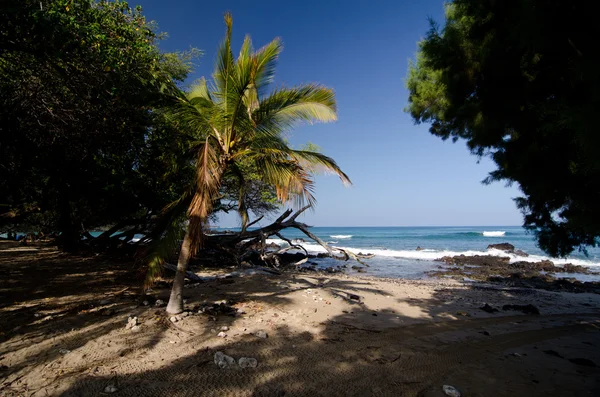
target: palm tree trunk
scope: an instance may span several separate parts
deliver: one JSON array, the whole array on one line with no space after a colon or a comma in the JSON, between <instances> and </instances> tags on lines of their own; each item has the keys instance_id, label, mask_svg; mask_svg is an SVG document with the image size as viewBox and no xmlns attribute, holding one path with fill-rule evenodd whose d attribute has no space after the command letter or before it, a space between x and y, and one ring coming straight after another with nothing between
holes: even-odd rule
<instances>
[{"instance_id":1,"label":"palm tree trunk","mask_svg":"<svg viewBox=\"0 0 600 397\"><path fill-rule=\"evenodd\" d=\"M183 299L183 293L184 281L187 268L191 255L191 240L192 242L189 225L188 226L182 245L178 260L176 274L174 279L170 297L166 310L169 314L177 314L183 312L184 308Z\"/></svg>"}]
</instances>

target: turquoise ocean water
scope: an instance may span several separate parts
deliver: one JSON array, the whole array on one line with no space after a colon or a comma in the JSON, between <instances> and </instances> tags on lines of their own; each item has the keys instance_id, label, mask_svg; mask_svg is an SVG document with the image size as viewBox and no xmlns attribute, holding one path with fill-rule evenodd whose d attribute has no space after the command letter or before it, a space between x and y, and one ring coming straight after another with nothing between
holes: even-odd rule
<instances>
[{"instance_id":1,"label":"turquoise ocean water","mask_svg":"<svg viewBox=\"0 0 600 397\"><path fill-rule=\"evenodd\" d=\"M435 269L440 263L433 260L446 255L490 255L507 256L504 252L486 249L489 244L507 242L531 255L526 258L509 255L514 261L519 260L538 261L544 259L553 260L556 264L573 263L592 267L596 271L600 271L600 249L588 249L588 256L581 252L575 252L567 258L550 258L538 248L533 235L529 234L521 227L508 227L488 226L484 227L313 227L310 231L331 245L350 249L355 252L376 254L373 258L367 261L370 266L367 272L373 275L387 277L422 278L425 271ZM324 252L322 248L308 239L302 232L294 229L287 229L282 234L291 240L302 238L308 242L302 244L308 251L313 253ZM338 261L322 260L322 265L330 265ZM270 241L285 245L284 241L272 238ZM600 277L577 277L581 279L600 279ZM415 250L419 246L423 250Z\"/></svg>"}]
</instances>

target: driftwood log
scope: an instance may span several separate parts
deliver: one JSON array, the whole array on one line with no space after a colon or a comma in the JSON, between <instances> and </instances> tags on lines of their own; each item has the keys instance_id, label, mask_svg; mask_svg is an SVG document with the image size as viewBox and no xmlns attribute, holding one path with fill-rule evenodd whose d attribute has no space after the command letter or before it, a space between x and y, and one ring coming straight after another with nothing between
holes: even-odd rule
<instances>
[{"instance_id":1,"label":"driftwood log","mask_svg":"<svg viewBox=\"0 0 600 397\"><path fill-rule=\"evenodd\" d=\"M290 250L295 249L303 251L307 257L295 263L295 265L299 265L308 261L308 253L305 248L300 245L294 243L281 235L281 231L288 228L294 228L301 231L309 238L317 243L325 249L332 258L345 261L353 259L365 266L369 266L361 260L370 257L366 255L358 255L348 250L337 247L332 247L309 230L309 226L296 220L305 211L311 207L308 205L295 212L289 208L272 223L263 227L251 230L247 230L237 233L207 235L205 239L205 247L228 252L233 255L237 255L240 261L252 253L258 253L264 262L278 267L279 263L278 256ZM287 242L290 246L274 251L265 251L266 241L270 236L275 236ZM248 224L249 227L257 223L262 217ZM250 248L259 245L259 250Z\"/></svg>"}]
</instances>

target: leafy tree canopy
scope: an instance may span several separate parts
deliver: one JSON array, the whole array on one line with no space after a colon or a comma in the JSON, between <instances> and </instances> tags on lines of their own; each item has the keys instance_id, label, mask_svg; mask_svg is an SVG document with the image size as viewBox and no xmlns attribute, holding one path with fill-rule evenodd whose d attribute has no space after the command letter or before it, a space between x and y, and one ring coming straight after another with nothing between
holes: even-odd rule
<instances>
[{"instance_id":1,"label":"leafy tree canopy","mask_svg":"<svg viewBox=\"0 0 600 397\"><path fill-rule=\"evenodd\" d=\"M597 45L593 3L578 0L570 1L524 0L509 2L486 0L456 0L446 6L446 24L441 30L434 23L423 41L419 43L416 61L410 65L407 78L409 93L408 111L417 123L431 123L430 132L444 139L465 139L470 150L478 156L489 155L498 166L484 182L500 181L517 182L524 195L515 200L524 215L524 226L535 233L541 248L555 256L565 256L577 247L597 246L600 234L600 157L597 153L600 137L596 129L596 112L600 105L600 86L599 81L600 59L596 54Z\"/></svg>"},{"instance_id":2,"label":"leafy tree canopy","mask_svg":"<svg viewBox=\"0 0 600 397\"><path fill-rule=\"evenodd\" d=\"M22 229L33 223L37 229L59 230L66 239L78 240L80 231L125 220L140 219L157 211L180 194L187 178L193 178L193 171L180 155L189 146L183 133L178 135L160 109L171 102L178 91L177 83L186 78L197 50L176 54L162 54L156 46L160 37L145 19L140 8L131 9L125 1L59 0L10 0L3 2L0 18L0 211L4 223L18 224Z\"/></svg>"}]
</instances>

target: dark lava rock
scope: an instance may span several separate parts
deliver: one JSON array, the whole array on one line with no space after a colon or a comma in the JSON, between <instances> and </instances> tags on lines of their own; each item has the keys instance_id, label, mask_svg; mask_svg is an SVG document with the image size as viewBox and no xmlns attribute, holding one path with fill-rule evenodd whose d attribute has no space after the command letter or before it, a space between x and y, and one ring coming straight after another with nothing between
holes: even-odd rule
<instances>
[{"instance_id":1,"label":"dark lava rock","mask_svg":"<svg viewBox=\"0 0 600 397\"><path fill-rule=\"evenodd\" d=\"M517 255L518 256L527 257L530 255L525 252L521 250L517 249L518 250L514 250L513 254Z\"/></svg>"},{"instance_id":2,"label":"dark lava rock","mask_svg":"<svg viewBox=\"0 0 600 397\"><path fill-rule=\"evenodd\" d=\"M515 249L515 248L512 244L508 243L499 243L497 244L492 244L488 245L487 249L496 249L511 253L513 253Z\"/></svg>"},{"instance_id":3,"label":"dark lava rock","mask_svg":"<svg viewBox=\"0 0 600 397\"><path fill-rule=\"evenodd\" d=\"M567 263L562 267L564 272L569 273L578 273L589 274L590 272L589 268L583 267L585 266L574 265L570 263Z\"/></svg>"},{"instance_id":4,"label":"dark lava rock","mask_svg":"<svg viewBox=\"0 0 600 397\"><path fill-rule=\"evenodd\" d=\"M417 246L416 251L421 251L425 249L419 246Z\"/></svg>"},{"instance_id":5,"label":"dark lava rock","mask_svg":"<svg viewBox=\"0 0 600 397\"><path fill-rule=\"evenodd\" d=\"M501 257L489 255L479 255L467 256L463 254L454 257L446 256L435 260L440 261L447 263L445 264L463 266L461 265L482 266L503 266L507 265L510 261L510 257Z\"/></svg>"},{"instance_id":6,"label":"dark lava rock","mask_svg":"<svg viewBox=\"0 0 600 397\"><path fill-rule=\"evenodd\" d=\"M279 245L273 242L272 242L265 245L265 248L269 249L273 249L277 250L281 248Z\"/></svg>"},{"instance_id":7,"label":"dark lava rock","mask_svg":"<svg viewBox=\"0 0 600 397\"><path fill-rule=\"evenodd\" d=\"M531 304L527 304L529 305L503 305L502 310L506 311L508 310L521 311L522 313L539 315L540 313L538 308Z\"/></svg>"},{"instance_id":8,"label":"dark lava rock","mask_svg":"<svg viewBox=\"0 0 600 397\"><path fill-rule=\"evenodd\" d=\"M317 256L317 258L326 258L330 257L330 254L328 253L318 253Z\"/></svg>"},{"instance_id":9,"label":"dark lava rock","mask_svg":"<svg viewBox=\"0 0 600 397\"><path fill-rule=\"evenodd\" d=\"M307 258L305 254L299 252L295 253L291 253L287 252L280 255L279 256L279 261L281 266L285 266L296 263L303 259Z\"/></svg>"},{"instance_id":10,"label":"dark lava rock","mask_svg":"<svg viewBox=\"0 0 600 397\"><path fill-rule=\"evenodd\" d=\"M482 310L488 313L492 313L499 312L499 310L493 307L486 303L485 305L480 308Z\"/></svg>"},{"instance_id":11,"label":"dark lava rock","mask_svg":"<svg viewBox=\"0 0 600 397\"><path fill-rule=\"evenodd\" d=\"M360 301L360 297L358 295L352 294L348 294L348 298L352 300Z\"/></svg>"},{"instance_id":12,"label":"dark lava rock","mask_svg":"<svg viewBox=\"0 0 600 397\"><path fill-rule=\"evenodd\" d=\"M569 361L577 365L592 367L596 368L596 364L592 361L588 359L582 358L572 358L574 359L569 359Z\"/></svg>"}]
</instances>

